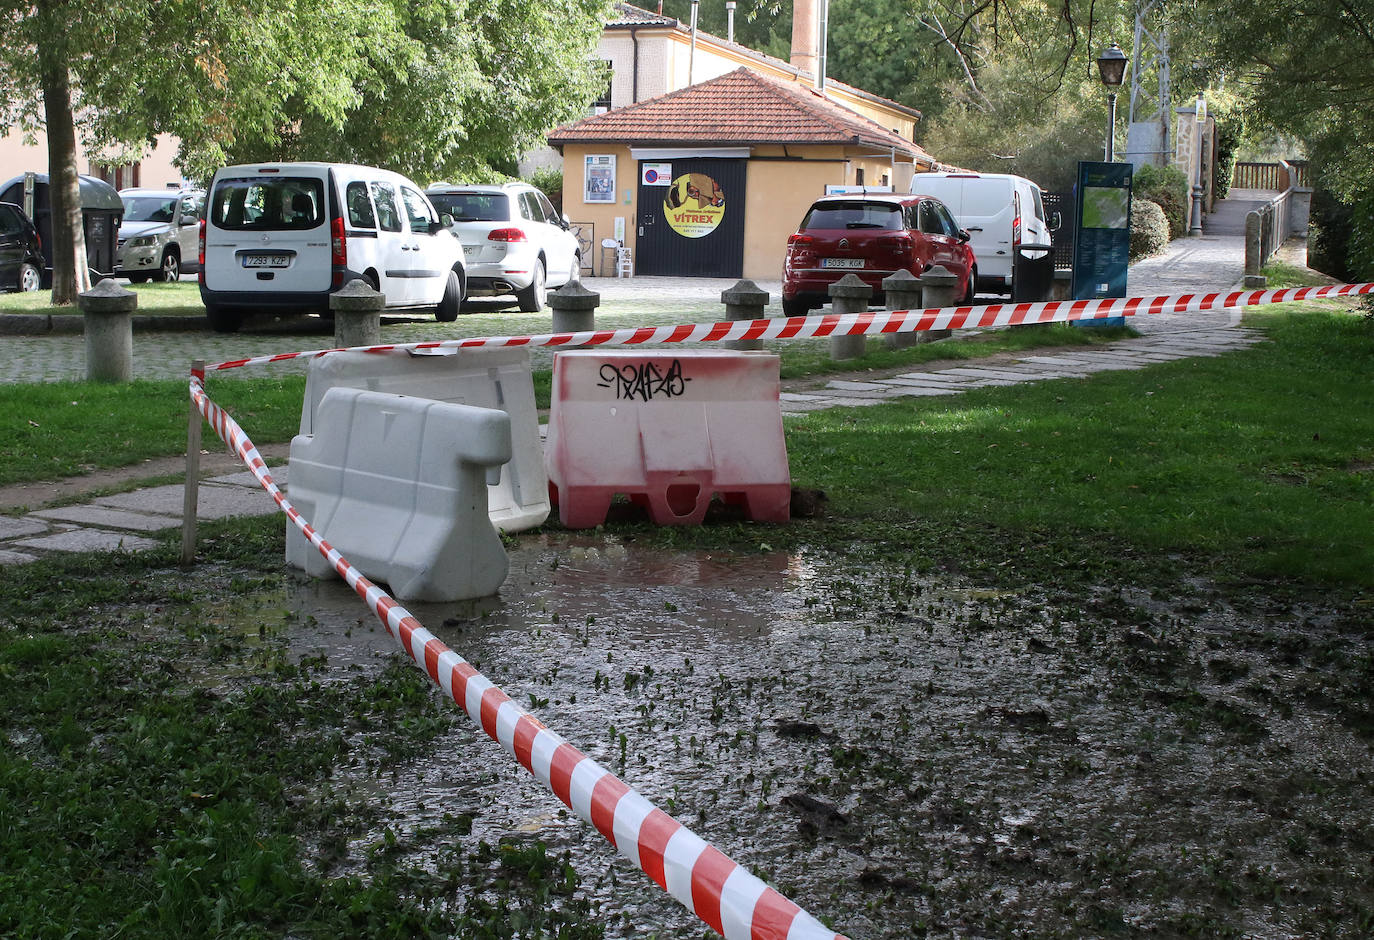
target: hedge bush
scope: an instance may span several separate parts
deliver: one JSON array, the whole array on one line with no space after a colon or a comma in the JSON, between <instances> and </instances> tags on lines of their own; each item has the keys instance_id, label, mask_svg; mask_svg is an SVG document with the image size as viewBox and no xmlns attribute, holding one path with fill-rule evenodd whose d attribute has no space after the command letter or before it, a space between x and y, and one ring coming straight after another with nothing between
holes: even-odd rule
<instances>
[{"instance_id":1,"label":"hedge bush","mask_svg":"<svg viewBox=\"0 0 1374 940\"><path fill-rule=\"evenodd\" d=\"M1134 261L1163 252L1167 247L1170 240L1169 224L1164 211L1157 203L1134 194L1131 203L1131 223L1129 245L1129 260Z\"/></svg>"},{"instance_id":2,"label":"hedge bush","mask_svg":"<svg viewBox=\"0 0 1374 940\"><path fill-rule=\"evenodd\" d=\"M1174 166L1158 167L1146 164L1135 171L1132 185L1134 194L1155 203L1163 210L1168 222L1170 237L1181 237L1187 230L1190 205L1187 176Z\"/></svg>"}]
</instances>

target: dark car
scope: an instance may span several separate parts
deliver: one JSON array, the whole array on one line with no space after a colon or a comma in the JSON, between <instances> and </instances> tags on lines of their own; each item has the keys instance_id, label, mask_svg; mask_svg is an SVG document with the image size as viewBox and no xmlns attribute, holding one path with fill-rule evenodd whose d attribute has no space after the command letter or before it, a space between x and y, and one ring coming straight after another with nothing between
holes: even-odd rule
<instances>
[{"instance_id":1,"label":"dark car","mask_svg":"<svg viewBox=\"0 0 1374 940\"><path fill-rule=\"evenodd\" d=\"M38 291L42 282L42 255L40 239L35 226L19 206L11 203L0 202L0 290Z\"/></svg>"},{"instance_id":2,"label":"dark car","mask_svg":"<svg viewBox=\"0 0 1374 940\"><path fill-rule=\"evenodd\" d=\"M828 287L846 274L855 274L874 289L873 304L883 303L882 280L903 268L918 276L937 264L959 277L959 297L971 303L976 276L976 263L967 232L960 229L946 206L934 197L880 193L832 195L817 200L807 212L797 232L789 238L783 273L782 304L786 316L800 316L829 302Z\"/></svg>"}]
</instances>

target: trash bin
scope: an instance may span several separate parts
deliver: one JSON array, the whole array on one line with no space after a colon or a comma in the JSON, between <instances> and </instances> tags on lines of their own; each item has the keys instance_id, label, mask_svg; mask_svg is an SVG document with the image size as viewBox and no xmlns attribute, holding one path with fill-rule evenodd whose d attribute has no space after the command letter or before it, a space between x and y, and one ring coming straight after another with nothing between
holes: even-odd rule
<instances>
[{"instance_id":1,"label":"trash bin","mask_svg":"<svg viewBox=\"0 0 1374 940\"><path fill-rule=\"evenodd\" d=\"M1013 262L1013 288L1012 301L1017 303L1047 301L1050 297L1054 284L1055 266L1052 245L1031 245L1023 244L1016 247Z\"/></svg>"},{"instance_id":2,"label":"trash bin","mask_svg":"<svg viewBox=\"0 0 1374 940\"><path fill-rule=\"evenodd\" d=\"M99 178L83 175L78 178L88 265L95 279L113 276L118 246L118 235L123 213L123 204L118 192L114 187ZM31 218L40 234L44 266L42 287L50 289L52 282L52 217L49 174L29 172L15 177L0 185L0 200L20 205Z\"/></svg>"}]
</instances>

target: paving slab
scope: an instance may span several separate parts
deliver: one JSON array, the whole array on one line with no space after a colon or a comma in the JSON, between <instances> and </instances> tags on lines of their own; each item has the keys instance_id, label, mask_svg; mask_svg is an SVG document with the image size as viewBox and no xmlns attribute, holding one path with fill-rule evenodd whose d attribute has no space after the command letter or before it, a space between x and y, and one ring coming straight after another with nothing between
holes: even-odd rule
<instances>
[{"instance_id":1,"label":"paving slab","mask_svg":"<svg viewBox=\"0 0 1374 940\"><path fill-rule=\"evenodd\" d=\"M37 560L38 556L23 553L0 548L0 566L4 566L29 563Z\"/></svg>"},{"instance_id":2,"label":"paving slab","mask_svg":"<svg viewBox=\"0 0 1374 940\"><path fill-rule=\"evenodd\" d=\"M262 489L255 475L250 471L246 469L240 472L207 478L201 482L228 485L242 486L261 491ZM284 486L288 478L288 465L284 465L268 467L268 471L277 485Z\"/></svg>"},{"instance_id":3,"label":"paving slab","mask_svg":"<svg viewBox=\"0 0 1374 940\"><path fill-rule=\"evenodd\" d=\"M260 488L250 490L244 487L201 483L199 490L197 508L197 519L212 520L238 516L254 516L269 515L278 511L275 501ZM118 495L98 498L95 502L99 505L138 512L180 517L183 509L184 487L177 483Z\"/></svg>"},{"instance_id":4,"label":"paving slab","mask_svg":"<svg viewBox=\"0 0 1374 940\"><path fill-rule=\"evenodd\" d=\"M987 368L971 366L945 370L946 374L964 375L977 379L1001 379L1024 380L1029 378L1029 373L1023 370Z\"/></svg>"},{"instance_id":5,"label":"paving slab","mask_svg":"<svg viewBox=\"0 0 1374 940\"><path fill-rule=\"evenodd\" d=\"M841 389L851 391L880 391L884 389L883 385L877 382L850 381L848 380L832 380L825 385L829 389Z\"/></svg>"},{"instance_id":6,"label":"paving slab","mask_svg":"<svg viewBox=\"0 0 1374 940\"><path fill-rule=\"evenodd\" d=\"M901 388L900 394L905 397L923 397L948 396L957 394L959 389L944 385L933 385L898 377L884 381L888 384Z\"/></svg>"},{"instance_id":7,"label":"paving slab","mask_svg":"<svg viewBox=\"0 0 1374 940\"><path fill-rule=\"evenodd\" d=\"M30 514L42 518L69 522L84 526L91 526L147 532L154 532L181 525L180 516L157 515L118 509L107 508L99 505L89 504L64 507L47 510L40 510Z\"/></svg>"},{"instance_id":8,"label":"paving slab","mask_svg":"<svg viewBox=\"0 0 1374 940\"><path fill-rule=\"evenodd\" d=\"M136 551L150 549L159 544L154 540L130 534L94 529L74 528L40 538L18 540L11 547L39 549L47 551L81 552L90 551Z\"/></svg>"},{"instance_id":9,"label":"paving slab","mask_svg":"<svg viewBox=\"0 0 1374 940\"><path fill-rule=\"evenodd\" d=\"M32 519L28 517L18 517L0 516L0 539L8 539L24 537L48 531L51 526L40 520Z\"/></svg>"}]
</instances>

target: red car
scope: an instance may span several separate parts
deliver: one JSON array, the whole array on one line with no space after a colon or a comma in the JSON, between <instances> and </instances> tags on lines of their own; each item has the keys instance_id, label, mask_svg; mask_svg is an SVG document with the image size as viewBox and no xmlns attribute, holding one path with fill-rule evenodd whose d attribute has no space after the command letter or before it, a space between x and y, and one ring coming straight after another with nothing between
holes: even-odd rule
<instances>
[{"instance_id":1,"label":"red car","mask_svg":"<svg viewBox=\"0 0 1374 940\"><path fill-rule=\"evenodd\" d=\"M785 316L800 316L829 302L828 287L846 274L854 273L874 289L872 304L883 304L882 279L903 268L918 276L935 265L942 265L959 278L959 295L965 303L972 303L977 268L968 233L959 228L948 208L934 197L885 193L827 195L813 203L796 233L789 238L783 273L782 303Z\"/></svg>"}]
</instances>

